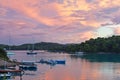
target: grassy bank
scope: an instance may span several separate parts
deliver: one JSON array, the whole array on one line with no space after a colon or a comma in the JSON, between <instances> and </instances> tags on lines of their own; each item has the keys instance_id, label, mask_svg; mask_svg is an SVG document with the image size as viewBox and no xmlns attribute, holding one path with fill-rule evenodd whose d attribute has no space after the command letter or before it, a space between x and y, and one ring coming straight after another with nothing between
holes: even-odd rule
<instances>
[{"instance_id":1,"label":"grassy bank","mask_svg":"<svg viewBox=\"0 0 120 80\"><path fill-rule=\"evenodd\" d=\"M11 62L7 56L7 52L4 50L0 48L0 66L4 66L4 65L6 61L6 66L11 66L16 64L12 62Z\"/></svg>"},{"instance_id":2,"label":"grassy bank","mask_svg":"<svg viewBox=\"0 0 120 80\"><path fill-rule=\"evenodd\" d=\"M7 56L7 52L4 50L0 48L0 59L5 60L7 60L8 62L9 58Z\"/></svg>"}]
</instances>

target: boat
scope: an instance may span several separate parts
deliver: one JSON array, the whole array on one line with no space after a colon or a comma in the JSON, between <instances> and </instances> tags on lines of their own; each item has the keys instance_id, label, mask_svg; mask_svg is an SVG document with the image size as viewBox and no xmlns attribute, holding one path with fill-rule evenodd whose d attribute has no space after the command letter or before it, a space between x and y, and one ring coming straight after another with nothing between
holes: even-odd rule
<instances>
[{"instance_id":1,"label":"boat","mask_svg":"<svg viewBox=\"0 0 120 80\"><path fill-rule=\"evenodd\" d=\"M27 51L27 55L37 55L37 52L35 52L32 50L28 52Z\"/></svg>"},{"instance_id":2,"label":"boat","mask_svg":"<svg viewBox=\"0 0 120 80\"><path fill-rule=\"evenodd\" d=\"M19 65L19 69L21 70L30 71L37 71L37 66L35 65Z\"/></svg>"},{"instance_id":3,"label":"boat","mask_svg":"<svg viewBox=\"0 0 120 80\"><path fill-rule=\"evenodd\" d=\"M27 53L27 55L37 55L37 52L34 52L34 44L32 44L32 50L29 50Z\"/></svg>"},{"instance_id":4,"label":"boat","mask_svg":"<svg viewBox=\"0 0 120 80\"><path fill-rule=\"evenodd\" d=\"M16 54L12 52L11 51L11 45L10 47L11 43L11 34L9 32L9 41L8 50L4 48L4 49L7 53L7 55L9 58L14 55Z\"/></svg>"},{"instance_id":5,"label":"boat","mask_svg":"<svg viewBox=\"0 0 120 80\"><path fill-rule=\"evenodd\" d=\"M0 80L12 80L12 76L11 78L12 74L11 73L7 71L6 62L5 60L4 62L4 69L0 69Z\"/></svg>"},{"instance_id":6,"label":"boat","mask_svg":"<svg viewBox=\"0 0 120 80\"><path fill-rule=\"evenodd\" d=\"M26 61L22 60L24 61L20 62L21 65L34 65L35 61Z\"/></svg>"},{"instance_id":7,"label":"boat","mask_svg":"<svg viewBox=\"0 0 120 80\"><path fill-rule=\"evenodd\" d=\"M37 71L37 66L34 61L24 61L20 63L19 68L21 70L26 70L33 71Z\"/></svg>"},{"instance_id":8,"label":"boat","mask_svg":"<svg viewBox=\"0 0 120 80\"><path fill-rule=\"evenodd\" d=\"M11 80L13 76L20 76L24 75L24 71L22 70L14 70L6 69L4 70L0 70L0 80Z\"/></svg>"},{"instance_id":9,"label":"boat","mask_svg":"<svg viewBox=\"0 0 120 80\"><path fill-rule=\"evenodd\" d=\"M55 61L51 59L52 60L46 60L42 59L37 63L40 63L45 64L43 63L47 64L54 65L57 63Z\"/></svg>"},{"instance_id":10,"label":"boat","mask_svg":"<svg viewBox=\"0 0 120 80\"><path fill-rule=\"evenodd\" d=\"M65 64L67 62L64 60L54 60L50 59L52 60L46 60L42 59L38 62L40 63L44 64L42 63L49 64L55 65L58 64Z\"/></svg>"},{"instance_id":11,"label":"boat","mask_svg":"<svg viewBox=\"0 0 120 80\"><path fill-rule=\"evenodd\" d=\"M56 64L65 64L67 62L64 60L55 60Z\"/></svg>"},{"instance_id":12,"label":"boat","mask_svg":"<svg viewBox=\"0 0 120 80\"><path fill-rule=\"evenodd\" d=\"M12 80L11 73L7 72L9 73L0 73L0 80Z\"/></svg>"}]
</instances>

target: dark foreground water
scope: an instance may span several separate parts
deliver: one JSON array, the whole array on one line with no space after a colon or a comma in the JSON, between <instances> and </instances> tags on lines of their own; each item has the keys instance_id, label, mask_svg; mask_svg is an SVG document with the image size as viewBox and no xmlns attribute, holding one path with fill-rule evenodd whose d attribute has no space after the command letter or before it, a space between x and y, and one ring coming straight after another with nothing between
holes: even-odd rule
<instances>
[{"instance_id":1,"label":"dark foreground water","mask_svg":"<svg viewBox=\"0 0 120 80\"><path fill-rule=\"evenodd\" d=\"M28 56L26 53L26 51L15 51L13 52L17 55L12 56L11 58L17 59L19 61L25 60L28 61L34 61L34 60L38 61L42 58L45 59L66 60L66 64L64 65L56 65L52 66L44 64L41 64L37 63L37 70L35 71L25 71L25 73L22 77L22 80L120 80L120 55L115 54L115 55L110 54L104 55L106 54L92 55L86 55L81 57L81 56L72 55L66 54L64 52L64 54L44 52L38 51L38 55L36 56ZM14 80L20 80L19 75L18 77L14 77Z\"/></svg>"}]
</instances>

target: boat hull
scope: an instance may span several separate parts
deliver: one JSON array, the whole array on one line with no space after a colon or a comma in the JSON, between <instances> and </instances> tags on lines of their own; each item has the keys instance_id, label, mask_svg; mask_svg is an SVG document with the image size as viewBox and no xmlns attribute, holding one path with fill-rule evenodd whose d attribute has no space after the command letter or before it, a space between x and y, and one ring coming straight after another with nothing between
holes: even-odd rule
<instances>
[{"instance_id":1,"label":"boat hull","mask_svg":"<svg viewBox=\"0 0 120 80\"><path fill-rule=\"evenodd\" d=\"M28 52L27 55L37 55L37 52Z\"/></svg>"}]
</instances>

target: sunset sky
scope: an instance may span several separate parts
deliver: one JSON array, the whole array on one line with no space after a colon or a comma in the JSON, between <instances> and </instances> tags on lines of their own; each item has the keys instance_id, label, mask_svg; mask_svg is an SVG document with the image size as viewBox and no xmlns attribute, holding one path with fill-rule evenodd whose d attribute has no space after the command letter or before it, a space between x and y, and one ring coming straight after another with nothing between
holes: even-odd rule
<instances>
[{"instance_id":1,"label":"sunset sky","mask_svg":"<svg viewBox=\"0 0 120 80\"><path fill-rule=\"evenodd\" d=\"M25 43L42 42L48 42L67 43L78 43L82 42L91 38L102 37L107 37L113 35L119 35L120 33L120 0L0 0L0 44L21 44ZM11 36L11 43L9 43L9 36Z\"/></svg>"}]
</instances>

